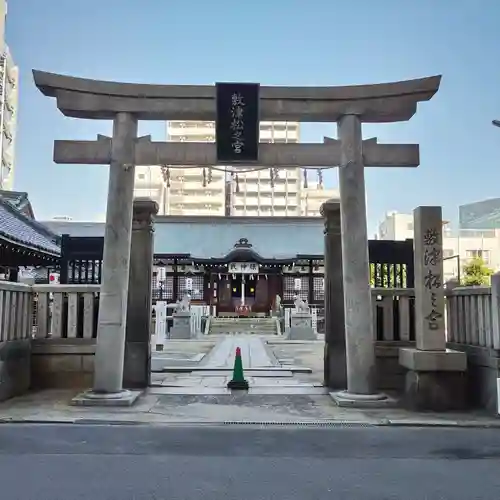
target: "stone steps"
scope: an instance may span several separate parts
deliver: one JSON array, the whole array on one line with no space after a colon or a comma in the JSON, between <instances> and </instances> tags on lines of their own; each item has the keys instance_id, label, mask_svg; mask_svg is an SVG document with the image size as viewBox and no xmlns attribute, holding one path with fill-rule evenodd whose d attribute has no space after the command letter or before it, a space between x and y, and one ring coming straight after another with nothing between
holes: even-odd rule
<instances>
[{"instance_id":1,"label":"stone steps","mask_svg":"<svg viewBox=\"0 0 500 500\"><path fill-rule=\"evenodd\" d=\"M269 335L277 335L277 326L275 318L222 318L216 317L211 319L209 333L213 335L236 334L246 334Z\"/></svg>"},{"instance_id":2,"label":"stone steps","mask_svg":"<svg viewBox=\"0 0 500 500\"><path fill-rule=\"evenodd\" d=\"M259 326L254 328L245 326L237 325L211 325L210 329L211 333L219 331L223 332L227 331L231 331L245 333L274 332L277 330L275 325L271 327L267 326Z\"/></svg>"}]
</instances>

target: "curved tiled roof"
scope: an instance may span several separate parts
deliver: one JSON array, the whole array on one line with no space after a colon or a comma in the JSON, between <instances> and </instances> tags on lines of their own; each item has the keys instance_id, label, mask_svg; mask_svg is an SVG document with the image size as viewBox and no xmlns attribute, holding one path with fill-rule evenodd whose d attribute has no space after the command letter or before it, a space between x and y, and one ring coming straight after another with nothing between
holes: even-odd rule
<instances>
[{"instance_id":1,"label":"curved tiled roof","mask_svg":"<svg viewBox=\"0 0 500 500\"><path fill-rule=\"evenodd\" d=\"M31 204L29 200L27 192L10 191L4 190L0 190L0 198L4 199L13 205L19 212L23 213L34 220L34 215Z\"/></svg>"},{"instance_id":2,"label":"curved tiled roof","mask_svg":"<svg viewBox=\"0 0 500 500\"><path fill-rule=\"evenodd\" d=\"M0 239L23 246L24 247L50 254L56 256L60 255L59 237L43 225L25 215L16 209L15 206L0 196Z\"/></svg>"}]
</instances>

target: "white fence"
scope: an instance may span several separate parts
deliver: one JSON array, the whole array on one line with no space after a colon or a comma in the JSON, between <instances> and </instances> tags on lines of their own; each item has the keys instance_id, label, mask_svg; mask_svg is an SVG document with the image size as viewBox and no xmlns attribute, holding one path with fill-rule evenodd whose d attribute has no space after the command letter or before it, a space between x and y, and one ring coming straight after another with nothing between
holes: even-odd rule
<instances>
[{"instance_id":1,"label":"white fence","mask_svg":"<svg viewBox=\"0 0 500 500\"><path fill-rule=\"evenodd\" d=\"M19 340L30 338L32 334L33 303L31 286L22 284L6 282L0 282L0 342L6 341Z\"/></svg>"},{"instance_id":2,"label":"white fence","mask_svg":"<svg viewBox=\"0 0 500 500\"><path fill-rule=\"evenodd\" d=\"M447 318L448 342L496 349L500 349L500 343L499 312L498 307L493 307L492 288L484 286L455 287L446 293L447 299Z\"/></svg>"},{"instance_id":3,"label":"white fence","mask_svg":"<svg viewBox=\"0 0 500 500\"><path fill-rule=\"evenodd\" d=\"M96 299L100 289L100 285L32 285L36 307L36 321L35 334L36 338L78 338L91 339L97 337Z\"/></svg>"},{"instance_id":4,"label":"white fence","mask_svg":"<svg viewBox=\"0 0 500 500\"><path fill-rule=\"evenodd\" d=\"M414 298L414 289L406 289L372 288L372 302L375 340L384 341L405 341L414 340L412 324L412 318L410 312ZM320 306L310 306L310 311L312 318L312 324L314 332L318 333L318 323L323 320L324 308ZM289 330L291 325L291 316L294 310L294 307L287 307L284 310L285 333Z\"/></svg>"},{"instance_id":5,"label":"white fence","mask_svg":"<svg viewBox=\"0 0 500 500\"><path fill-rule=\"evenodd\" d=\"M156 341L169 338L168 325L168 320L173 319L173 312L177 304L158 301L154 307L156 319L155 324L155 331ZM196 334L202 332L202 321L203 317L208 317L210 314L215 315L215 310L211 311L211 306L194 304L190 306L190 311L191 331Z\"/></svg>"}]
</instances>

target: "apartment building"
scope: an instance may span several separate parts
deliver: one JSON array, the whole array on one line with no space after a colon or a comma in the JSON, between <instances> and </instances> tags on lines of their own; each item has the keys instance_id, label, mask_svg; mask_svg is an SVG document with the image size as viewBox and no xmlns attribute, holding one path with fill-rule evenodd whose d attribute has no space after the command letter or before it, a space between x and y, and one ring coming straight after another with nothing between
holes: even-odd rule
<instances>
[{"instance_id":1,"label":"apartment building","mask_svg":"<svg viewBox=\"0 0 500 500\"><path fill-rule=\"evenodd\" d=\"M134 196L147 196L157 201L159 208L159 213L163 215L225 215L225 173L219 170L198 168L180 167L170 168L157 166L147 167L136 167L136 174ZM215 142L215 127L213 122L193 121L172 121L167 123L167 141L178 142Z\"/></svg>"},{"instance_id":2,"label":"apartment building","mask_svg":"<svg viewBox=\"0 0 500 500\"><path fill-rule=\"evenodd\" d=\"M489 229L481 230L461 229L453 232L445 222L443 230L443 248L444 270L445 280L459 275L458 271L473 258L480 257L490 267L496 271L500 269L500 229ZM389 212L379 226L377 239L397 240L413 239L414 234L413 227L413 215L394 212Z\"/></svg>"},{"instance_id":3,"label":"apartment building","mask_svg":"<svg viewBox=\"0 0 500 500\"><path fill-rule=\"evenodd\" d=\"M326 201L332 199L338 200L340 203L340 194L338 189L327 189L317 182L308 182L308 187L301 187L301 216L321 216L320 211L321 205Z\"/></svg>"},{"instance_id":4,"label":"apartment building","mask_svg":"<svg viewBox=\"0 0 500 500\"><path fill-rule=\"evenodd\" d=\"M248 168L242 167L234 175L224 172L222 168L172 167L136 167L135 196L148 196L159 203L159 213L167 215L296 216L319 216L319 208L326 199L338 197L338 190L325 190L322 185L314 182L304 186L304 173L300 168L278 169L262 169L244 172ZM167 125L167 141L180 142L215 142L215 126L214 122L194 121L169 121ZM298 122L260 122L260 141L271 143L298 143L300 139L300 128Z\"/></svg>"},{"instance_id":5,"label":"apartment building","mask_svg":"<svg viewBox=\"0 0 500 500\"><path fill-rule=\"evenodd\" d=\"M236 216L298 216L301 212L301 169L297 167L284 169L265 169L238 174L238 182L230 182L230 214ZM271 143L298 143L300 139L300 126L298 122L277 122L265 121L260 123L260 142Z\"/></svg>"},{"instance_id":6,"label":"apartment building","mask_svg":"<svg viewBox=\"0 0 500 500\"><path fill-rule=\"evenodd\" d=\"M12 190L14 177L15 143L17 118L19 70L15 65L9 49L4 40L5 26L5 21L7 13L7 2L4 0L0 0L0 108L0 128L2 131L2 137L0 143L0 156L1 160L0 175L0 189L7 190Z\"/></svg>"}]
</instances>

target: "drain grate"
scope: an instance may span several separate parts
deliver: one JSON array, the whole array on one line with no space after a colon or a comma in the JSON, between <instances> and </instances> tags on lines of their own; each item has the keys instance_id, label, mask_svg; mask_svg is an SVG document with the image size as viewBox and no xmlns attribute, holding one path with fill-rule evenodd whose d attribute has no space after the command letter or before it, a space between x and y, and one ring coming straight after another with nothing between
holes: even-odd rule
<instances>
[{"instance_id":1,"label":"drain grate","mask_svg":"<svg viewBox=\"0 0 500 500\"><path fill-rule=\"evenodd\" d=\"M293 421L224 421L221 425L233 426L247 426L245 425L254 426L261 426L263 427L274 426L287 427L285 426L302 427L372 427L376 425L372 423L341 421L321 421L315 422Z\"/></svg>"}]
</instances>

